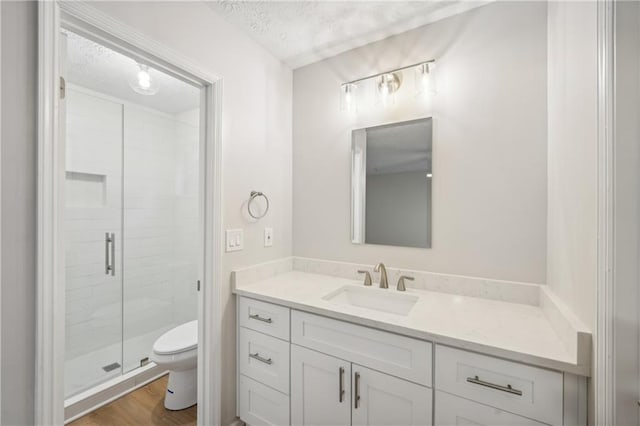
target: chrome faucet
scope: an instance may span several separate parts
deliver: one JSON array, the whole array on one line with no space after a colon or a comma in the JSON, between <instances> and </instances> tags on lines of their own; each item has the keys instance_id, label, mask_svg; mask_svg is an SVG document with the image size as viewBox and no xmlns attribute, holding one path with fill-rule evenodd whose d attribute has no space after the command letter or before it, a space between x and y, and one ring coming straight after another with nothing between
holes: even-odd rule
<instances>
[{"instance_id":1,"label":"chrome faucet","mask_svg":"<svg viewBox=\"0 0 640 426\"><path fill-rule=\"evenodd\" d=\"M381 273L380 280L380 288L388 289L388 279L386 269L383 263L378 263L374 268L374 272L379 272Z\"/></svg>"},{"instance_id":2,"label":"chrome faucet","mask_svg":"<svg viewBox=\"0 0 640 426\"><path fill-rule=\"evenodd\" d=\"M358 270L357 272L360 274L365 274L364 285L365 286L370 286L372 285L372 281L370 272L365 270Z\"/></svg>"},{"instance_id":3,"label":"chrome faucet","mask_svg":"<svg viewBox=\"0 0 640 426\"><path fill-rule=\"evenodd\" d=\"M402 275L399 279L397 285L397 290L400 291L406 291L405 280L408 280L413 281L414 279L414 277L413 277Z\"/></svg>"}]
</instances>

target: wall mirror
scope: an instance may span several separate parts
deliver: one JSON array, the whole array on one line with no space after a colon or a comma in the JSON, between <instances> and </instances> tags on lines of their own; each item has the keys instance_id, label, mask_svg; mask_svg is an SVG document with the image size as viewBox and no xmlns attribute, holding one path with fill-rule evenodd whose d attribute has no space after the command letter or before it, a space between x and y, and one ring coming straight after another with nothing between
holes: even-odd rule
<instances>
[{"instance_id":1,"label":"wall mirror","mask_svg":"<svg viewBox=\"0 0 640 426\"><path fill-rule=\"evenodd\" d=\"M432 153L432 118L419 119L354 130L352 134L352 242L358 244L373 244L425 248L431 248L431 209Z\"/></svg>"}]
</instances>

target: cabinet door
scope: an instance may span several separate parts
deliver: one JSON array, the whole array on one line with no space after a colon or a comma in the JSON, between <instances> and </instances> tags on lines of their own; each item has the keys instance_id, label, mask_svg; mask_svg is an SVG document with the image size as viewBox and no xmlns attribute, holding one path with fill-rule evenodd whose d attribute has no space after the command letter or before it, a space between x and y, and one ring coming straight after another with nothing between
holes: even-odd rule
<instances>
[{"instance_id":1,"label":"cabinet door","mask_svg":"<svg viewBox=\"0 0 640 426\"><path fill-rule=\"evenodd\" d=\"M454 396L444 392L436 391L435 402L435 424L438 426L455 426L462 425L485 426L544 426L544 424L522 417L488 406L462 398Z\"/></svg>"},{"instance_id":2,"label":"cabinet door","mask_svg":"<svg viewBox=\"0 0 640 426\"><path fill-rule=\"evenodd\" d=\"M352 368L353 394L352 411L352 419L353 425L388 425L399 426L418 425L423 426L432 424L432 390L428 388L354 364Z\"/></svg>"},{"instance_id":3,"label":"cabinet door","mask_svg":"<svg viewBox=\"0 0 640 426\"><path fill-rule=\"evenodd\" d=\"M349 426L351 422L351 368L349 362L291 344L291 423L296 426L313 425Z\"/></svg>"}]
</instances>

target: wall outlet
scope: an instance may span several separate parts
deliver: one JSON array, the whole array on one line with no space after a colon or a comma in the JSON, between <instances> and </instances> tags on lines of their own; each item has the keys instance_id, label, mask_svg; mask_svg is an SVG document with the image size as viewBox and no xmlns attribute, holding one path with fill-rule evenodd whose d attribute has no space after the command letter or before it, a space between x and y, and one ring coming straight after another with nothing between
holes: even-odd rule
<instances>
[{"instance_id":1,"label":"wall outlet","mask_svg":"<svg viewBox=\"0 0 640 426\"><path fill-rule=\"evenodd\" d=\"M243 229L227 229L226 232L226 252L230 252L243 250L244 244Z\"/></svg>"},{"instance_id":2,"label":"wall outlet","mask_svg":"<svg viewBox=\"0 0 640 426\"><path fill-rule=\"evenodd\" d=\"M269 247L273 246L273 228L265 228L264 231L264 245L265 247Z\"/></svg>"}]
</instances>

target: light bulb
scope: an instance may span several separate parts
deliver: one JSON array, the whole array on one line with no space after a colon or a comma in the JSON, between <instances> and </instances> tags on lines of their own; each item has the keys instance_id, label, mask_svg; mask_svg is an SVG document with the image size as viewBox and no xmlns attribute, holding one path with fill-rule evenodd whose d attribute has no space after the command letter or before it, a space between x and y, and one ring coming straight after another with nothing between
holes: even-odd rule
<instances>
[{"instance_id":1,"label":"light bulb","mask_svg":"<svg viewBox=\"0 0 640 426\"><path fill-rule=\"evenodd\" d=\"M378 77L376 83L379 100L383 107L387 107L395 104L395 94L399 89L402 83L402 75L401 71L395 71L397 72L383 74Z\"/></svg>"},{"instance_id":2,"label":"light bulb","mask_svg":"<svg viewBox=\"0 0 640 426\"><path fill-rule=\"evenodd\" d=\"M135 77L131 79L129 83L132 89L137 93L144 95L153 95L157 93L159 89L156 84L149 71L149 67L144 64L138 64L139 70L135 76Z\"/></svg>"},{"instance_id":3,"label":"light bulb","mask_svg":"<svg viewBox=\"0 0 640 426\"><path fill-rule=\"evenodd\" d=\"M138 83L140 87L147 89L150 87L151 83L151 79L149 74L147 71L141 70L138 74Z\"/></svg>"},{"instance_id":4,"label":"light bulb","mask_svg":"<svg viewBox=\"0 0 640 426\"><path fill-rule=\"evenodd\" d=\"M432 61L418 65L415 69L415 83L416 95L420 96L427 95L432 95L436 93L435 86L435 81L433 71L435 65Z\"/></svg>"},{"instance_id":5,"label":"light bulb","mask_svg":"<svg viewBox=\"0 0 640 426\"><path fill-rule=\"evenodd\" d=\"M355 112L357 109L357 99L356 97L357 85L352 83L346 83L341 86L341 110L348 112Z\"/></svg>"}]
</instances>

